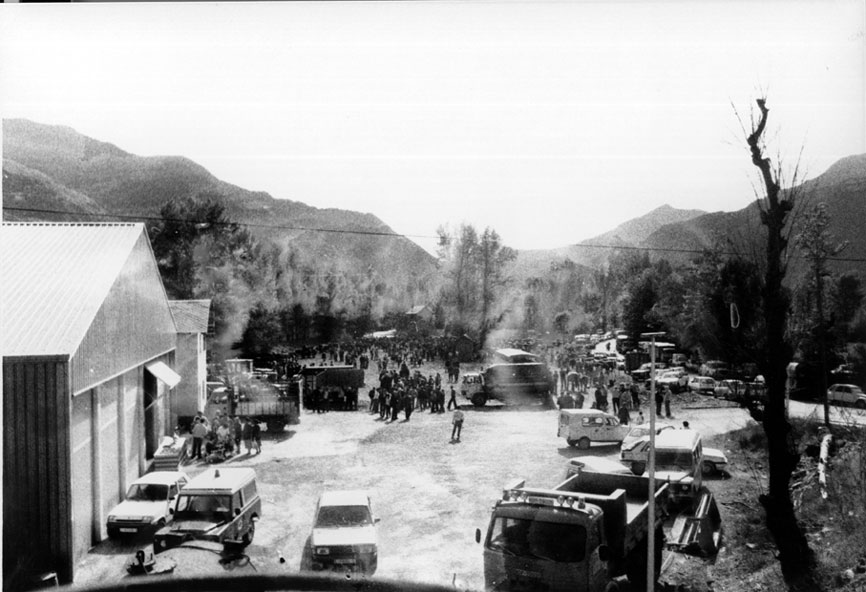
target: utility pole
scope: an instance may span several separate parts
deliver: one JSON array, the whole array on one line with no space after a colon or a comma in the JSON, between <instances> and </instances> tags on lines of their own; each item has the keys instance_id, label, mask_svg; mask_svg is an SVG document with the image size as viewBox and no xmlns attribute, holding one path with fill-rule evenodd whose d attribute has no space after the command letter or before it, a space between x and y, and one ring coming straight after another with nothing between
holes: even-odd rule
<instances>
[{"instance_id":1,"label":"utility pole","mask_svg":"<svg viewBox=\"0 0 866 592\"><path fill-rule=\"evenodd\" d=\"M641 333L641 338L651 338L651 369L650 408L649 412L650 420L650 426L648 460L648 474L649 478L647 550L647 592L653 592L655 581L655 515L656 511L655 502L655 439L656 431L655 427L656 405L655 381L656 371L656 337L664 336L664 332Z\"/></svg>"}]
</instances>

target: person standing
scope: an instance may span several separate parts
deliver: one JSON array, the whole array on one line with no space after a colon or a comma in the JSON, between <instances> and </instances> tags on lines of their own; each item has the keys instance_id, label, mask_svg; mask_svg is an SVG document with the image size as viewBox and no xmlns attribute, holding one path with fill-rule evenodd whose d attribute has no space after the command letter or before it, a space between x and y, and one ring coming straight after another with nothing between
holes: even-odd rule
<instances>
[{"instance_id":1,"label":"person standing","mask_svg":"<svg viewBox=\"0 0 866 592\"><path fill-rule=\"evenodd\" d=\"M615 387L611 389L612 391L611 395L613 408L612 409L614 414L618 414L620 407L621 388Z\"/></svg>"},{"instance_id":2,"label":"person standing","mask_svg":"<svg viewBox=\"0 0 866 592\"><path fill-rule=\"evenodd\" d=\"M202 446L204 439L208 432L208 430L201 418L196 417L194 423L192 431L193 440L191 457L198 460L202 459Z\"/></svg>"},{"instance_id":3,"label":"person standing","mask_svg":"<svg viewBox=\"0 0 866 592\"><path fill-rule=\"evenodd\" d=\"M236 451L240 452L241 448L241 424L240 419L237 415L232 418L232 435L234 442Z\"/></svg>"},{"instance_id":4,"label":"person standing","mask_svg":"<svg viewBox=\"0 0 866 592\"><path fill-rule=\"evenodd\" d=\"M450 397L447 406L447 410L451 410L452 403L455 409L459 408L458 407L456 399L456 392L453 384L450 388Z\"/></svg>"},{"instance_id":5,"label":"person standing","mask_svg":"<svg viewBox=\"0 0 866 592\"><path fill-rule=\"evenodd\" d=\"M242 439L248 455L251 453L253 447L252 432L252 427L251 422L246 418L242 418Z\"/></svg>"},{"instance_id":6,"label":"person standing","mask_svg":"<svg viewBox=\"0 0 866 592\"><path fill-rule=\"evenodd\" d=\"M252 423L251 436L252 434L253 445L256 451L256 454L260 454L262 446L261 445L261 426L255 419Z\"/></svg>"},{"instance_id":7,"label":"person standing","mask_svg":"<svg viewBox=\"0 0 866 592\"><path fill-rule=\"evenodd\" d=\"M451 441L453 442L457 441L459 443L460 439L464 418L464 413L458 409L454 411L452 418L452 428Z\"/></svg>"},{"instance_id":8,"label":"person standing","mask_svg":"<svg viewBox=\"0 0 866 592\"><path fill-rule=\"evenodd\" d=\"M670 388L667 386L665 386L663 393L664 404L666 417L669 419L673 417L671 413L671 398L672 394Z\"/></svg>"},{"instance_id":9,"label":"person standing","mask_svg":"<svg viewBox=\"0 0 866 592\"><path fill-rule=\"evenodd\" d=\"M624 405L620 405L618 409L618 413L617 414L621 425L629 425L630 421L630 413L628 407Z\"/></svg>"},{"instance_id":10,"label":"person standing","mask_svg":"<svg viewBox=\"0 0 866 592\"><path fill-rule=\"evenodd\" d=\"M657 393L656 400L656 416L659 417L662 415L662 409L665 397L664 388L661 392Z\"/></svg>"},{"instance_id":11,"label":"person standing","mask_svg":"<svg viewBox=\"0 0 866 592\"><path fill-rule=\"evenodd\" d=\"M406 394L404 398L404 406L405 420L409 422L411 414L414 409L415 402L415 398L413 395L413 390L409 390Z\"/></svg>"}]
</instances>

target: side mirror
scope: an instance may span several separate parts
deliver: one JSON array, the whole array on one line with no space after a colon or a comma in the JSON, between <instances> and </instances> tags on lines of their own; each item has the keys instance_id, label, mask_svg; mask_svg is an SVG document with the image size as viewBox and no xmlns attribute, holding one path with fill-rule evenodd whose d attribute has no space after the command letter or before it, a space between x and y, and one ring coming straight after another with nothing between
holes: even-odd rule
<instances>
[{"instance_id":1,"label":"side mirror","mask_svg":"<svg viewBox=\"0 0 866 592\"><path fill-rule=\"evenodd\" d=\"M175 512L174 508L172 507L169 508L169 513L173 515Z\"/></svg>"},{"instance_id":2,"label":"side mirror","mask_svg":"<svg viewBox=\"0 0 866 592\"><path fill-rule=\"evenodd\" d=\"M610 560L610 551L608 545L603 544L598 547L598 556L600 560L606 562Z\"/></svg>"},{"instance_id":3,"label":"side mirror","mask_svg":"<svg viewBox=\"0 0 866 592\"><path fill-rule=\"evenodd\" d=\"M381 518L377 517L375 518L374 519L374 523L379 523L381 520Z\"/></svg>"},{"instance_id":4,"label":"side mirror","mask_svg":"<svg viewBox=\"0 0 866 592\"><path fill-rule=\"evenodd\" d=\"M241 513L241 509L239 508L235 508L234 510L234 514L235 516L239 516Z\"/></svg>"},{"instance_id":5,"label":"side mirror","mask_svg":"<svg viewBox=\"0 0 866 592\"><path fill-rule=\"evenodd\" d=\"M480 529L476 528L475 533L475 539L476 543L480 543L481 537L481 533Z\"/></svg>"}]
</instances>

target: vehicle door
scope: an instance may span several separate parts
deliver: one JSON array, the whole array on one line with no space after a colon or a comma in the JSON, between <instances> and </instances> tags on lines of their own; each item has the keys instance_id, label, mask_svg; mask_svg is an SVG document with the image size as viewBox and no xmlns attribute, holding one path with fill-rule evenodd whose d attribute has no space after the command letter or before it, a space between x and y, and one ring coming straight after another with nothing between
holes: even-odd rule
<instances>
[{"instance_id":1,"label":"vehicle door","mask_svg":"<svg viewBox=\"0 0 866 592\"><path fill-rule=\"evenodd\" d=\"M600 432L599 440L612 442L617 441L622 441L627 430L626 426L621 426L618 420L613 417L604 417Z\"/></svg>"},{"instance_id":2,"label":"vehicle door","mask_svg":"<svg viewBox=\"0 0 866 592\"><path fill-rule=\"evenodd\" d=\"M186 479L182 477L175 483L173 483L169 486L168 493L167 503L164 511L165 513L165 520L169 522L171 515L169 512L169 508L173 506L179 489L183 487L186 483Z\"/></svg>"},{"instance_id":3,"label":"vehicle door","mask_svg":"<svg viewBox=\"0 0 866 592\"><path fill-rule=\"evenodd\" d=\"M594 416L590 416L581 418L581 432L580 436L586 436L592 441L598 441L603 439L603 434L604 420L602 417Z\"/></svg>"}]
</instances>

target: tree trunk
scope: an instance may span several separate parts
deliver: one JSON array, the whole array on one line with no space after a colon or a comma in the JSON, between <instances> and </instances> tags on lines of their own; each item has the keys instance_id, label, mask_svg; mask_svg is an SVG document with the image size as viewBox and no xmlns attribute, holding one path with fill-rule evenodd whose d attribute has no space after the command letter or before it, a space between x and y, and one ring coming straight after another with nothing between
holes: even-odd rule
<instances>
[{"instance_id":1,"label":"tree trunk","mask_svg":"<svg viewBox=\"0 0 866 592\"><path fill-rule=\"evenodd\" d=\"M789 488L791 475L797 464L799 457L785 410L785 393L786 367L791 358L791 352L783 337L789 302L782 285L784 274L783 256L787 242L784 233L786 217L792 206L790 199L780 201L780 186L772 171L769 159L763 156L761 142L768 114L764 99L757 99L761 115L758 124L747 139L754 165L760 170L766 191L766 202L761 214L762 223L767 227L767 260L764 291L764 310L766 335L765 354L765 375L767 394L763 423L768 443L769 469L769 493L759 498L766 512L767 526L777 545L783 575L790 588L797 590L812 590L819 589L810 576L814 556L797 521Z\"/></svg>"}]
</instances>

